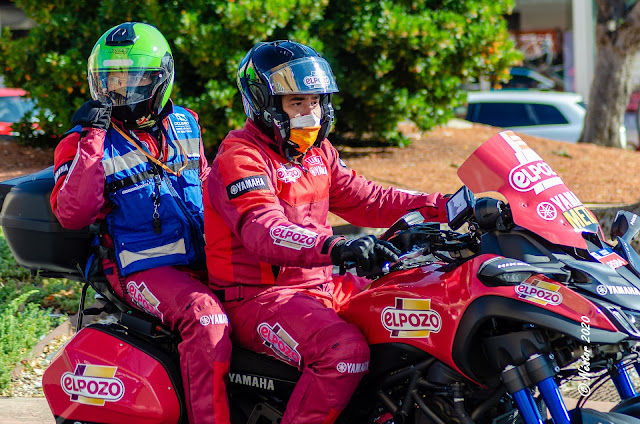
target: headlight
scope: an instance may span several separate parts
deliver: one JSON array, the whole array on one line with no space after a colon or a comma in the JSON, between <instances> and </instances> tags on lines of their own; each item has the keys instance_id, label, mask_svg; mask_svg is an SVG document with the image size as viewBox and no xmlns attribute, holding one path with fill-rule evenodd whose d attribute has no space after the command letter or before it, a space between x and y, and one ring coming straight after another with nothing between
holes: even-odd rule
<instances>
[{"instance_id":1,"label":"headlight","mask_svg":"<svg viewBox=\"0 0 640 424\"><path fill-rule=\"evenodd\" d=\"M626 316L628 321L636 330L636 332L640 333L640 312L623 309L623 311Z\"/></svg>"},{"instance_id":2,"label":"headlight","mask_svg":"<svg viewBox=\"0 0 640 424\"><path fill-rule=\"evenodd\" d=\"M601 306L606 307L606 308L614 318L614 324L621 330L625 331L633 336L640 337L640 314L623 309L615 305L601 301Z\"/></svg>"}]
</instances>

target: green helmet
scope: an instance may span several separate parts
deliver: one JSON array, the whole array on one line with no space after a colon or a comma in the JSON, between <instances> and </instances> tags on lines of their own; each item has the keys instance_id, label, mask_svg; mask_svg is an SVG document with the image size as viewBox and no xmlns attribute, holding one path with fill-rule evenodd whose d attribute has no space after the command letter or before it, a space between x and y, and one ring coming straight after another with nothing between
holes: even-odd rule
<instances>
[{"instance_id":1,"label":"green helmet","mask_svg":"<svg viewBox=\"0 0 640 424\"><path fill-rule=\"evenodd\" d=\"M143 105L149 114L158 115L167 103L173 87L174 77L174 63L171 51L167 41L157 28L148 24L136 22L126 22L112 28L102 35L95 45L88 60L88 78L92 98L105 105L122 106L128 105L132 110Z\"/></svg>"}]
</instances>

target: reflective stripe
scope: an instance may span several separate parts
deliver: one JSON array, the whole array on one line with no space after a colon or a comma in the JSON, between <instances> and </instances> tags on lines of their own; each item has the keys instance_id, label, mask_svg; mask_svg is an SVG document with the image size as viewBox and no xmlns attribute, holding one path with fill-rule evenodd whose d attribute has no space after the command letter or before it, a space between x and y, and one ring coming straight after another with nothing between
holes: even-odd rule
<instances>
[{"instance_id":1,"label":"reflective stripe","mask_svg":"<svg viewBox=\"0 0 640 424\"><path fill-rule=\"evenodd\" d=\"M199 139L193 138L190 138L181 140L180 141L183 146L188 154L188 158L198 158L198 160L200 156L199 151L199 143L200 143ZM190 152L191 154L188 153Z\"/></svg>"},{"instance_id":2,"label":"reflective stripe","mask_svg":"<svg viewBox=\"0 0 640 424\"><path fill-rule=\"evenodd\" d=\"M103 164L105 171L105 176L110 176L118 172L124 171L129 169L141 163L146 163L146 158L143 153L137 150L131 150L131 151L123 155L108 158L103 160Z\"/></svg>"},{"instance_id":3,"label":"reflective stripe","mask_svg":"<svg viewBox=\"0 0 640 424\"><path fill-rule=\"evenodd\" d=\"M127 133L111 128L105 139L103 163L106 175L106 190L112 209L107 216L108 232L114 240L114 255L121 275L125 276L138 271L164 266L184 265L198 267L204 266L203 212L200 176L200 135L198 123L182 108L175 106L176 116L184 115L181 119L169 114L168 119L170 123L175 119L181 120L180 132L162 130L166 144L162 146L162 151L166 152L166 162L153 157ZM149 225L155 212L160 225Z\"/></svg>"},{"instance_id":4,"label":"reflective stripe","mask_svg":"<svg viewBox=\"0 0 640 424\"><path fill-rule=\"evenodd\" d=\"M133 252L125 250L120 251L119 256L122 268L136 261L169 255L180 254L186 254L186 251L184 237L174 242L169 244L148 249L136 252Z\"/></svg>"}]
</instances>

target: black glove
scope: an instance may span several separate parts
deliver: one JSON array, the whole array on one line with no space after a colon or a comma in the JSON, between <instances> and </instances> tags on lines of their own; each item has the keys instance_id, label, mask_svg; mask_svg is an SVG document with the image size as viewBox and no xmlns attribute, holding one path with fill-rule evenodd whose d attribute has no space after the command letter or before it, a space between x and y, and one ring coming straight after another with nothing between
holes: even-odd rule
<instances>
[{"instance_id":1,"label":"black glove","mask_svg":"<svg viewBox=\"0 0 640 424\"><path fill-rule=\"evenodd\" d=\"M85 102L74 114L72 118L72 125L81 125L84 127L92 127L107 130L110 124L112 107L109 105L105 106L96 100L90 100L92 101Z\"/></svg>"},{"instance_id":2,"label":"black glove","mask_svg":"<svg viewBox=\"0 0 640 424\"><path fill-rule=\"evenodd\" d=\"M372 235L368 235L360 238L348 241L344 240L338 241L333 247L330 253L330 256L333 264L340 266L347 262L355 262L357 266L358 275L362 275L361 271L367 274L379 269L387 262L395 262L401 253L397 248L390 243L379 239Z\"/></svg>"}]
</instances>

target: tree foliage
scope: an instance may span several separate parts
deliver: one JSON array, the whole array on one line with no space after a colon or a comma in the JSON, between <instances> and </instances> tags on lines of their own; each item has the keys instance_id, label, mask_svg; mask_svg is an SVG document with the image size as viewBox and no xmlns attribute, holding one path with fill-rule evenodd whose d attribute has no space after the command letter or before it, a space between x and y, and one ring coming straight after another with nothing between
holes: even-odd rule
<instances>
[{"instance_id":1,"label":"tree foliage","mask_svg":"<svg viewBox=\"0 0 640 424\"><path fill-rule=\"evenodd\" d=\"M425 130L442 123L452 116L452 109L465 100L460 87L466 82L483 75L498 79L507 78L507 68L520 58L508 36L502 15L510 11L514 0L422 0L418 1L266 0L194 0L190 2L153 0L135 2L72 0L14 0L36 24L26 37L13 39L6 28L0 41L0 53L4 60L0 73L5 76L5 84L23 87L38 101L42 130L48 135L60 135L66 131L72 114L89 96L86 77L86 60L95 42L104 31L124 21L141 21L155 24L170 42L176 61L176 83L172 97L178 103L199 113L206 146L214 148L231 128L240 126L245 118L235 81L237 65L248 49L259 41L290 39L310 45L320 51L332 64L341 92L333 98L337 113L336 134L397 144L404 141L397 131L397 122L409 119Z\"/></svg>"}]
</instances>

